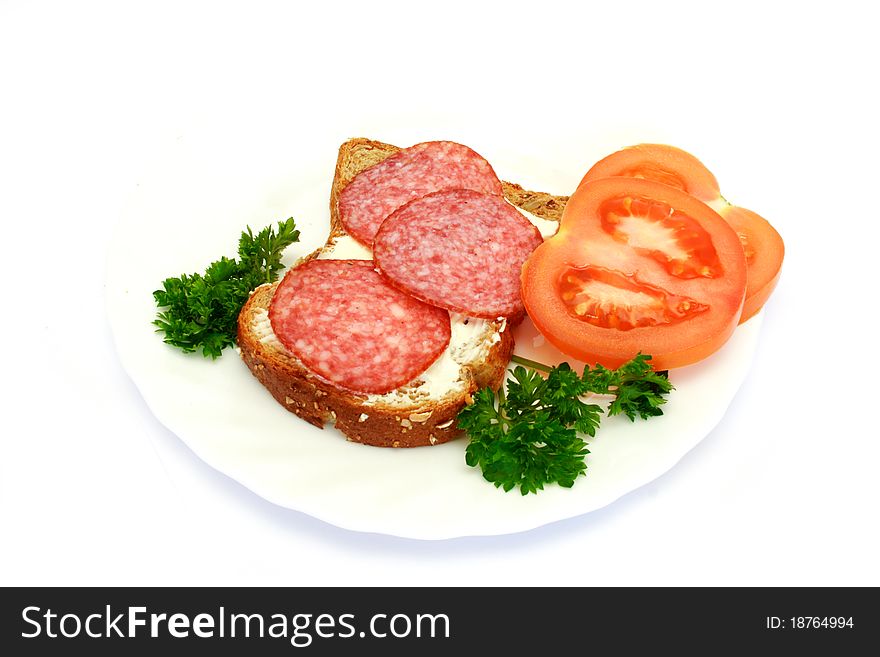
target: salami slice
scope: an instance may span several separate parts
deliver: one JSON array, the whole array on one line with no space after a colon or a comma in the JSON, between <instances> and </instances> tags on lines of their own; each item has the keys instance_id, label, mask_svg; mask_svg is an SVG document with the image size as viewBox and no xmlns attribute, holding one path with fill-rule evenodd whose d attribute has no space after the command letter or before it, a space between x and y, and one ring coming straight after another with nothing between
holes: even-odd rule
<instances>
[{"instance_id":1,"label":"salami slice","mask_svg":"<svg viewBox=\"0 0 880 657\"><path fill-rule=\"evenodd\" d=\"M328 381L350 391L381 394L395 389L413 380L430 366L448 345L450 338L450 320L447 311L423 303L389 285L374 269L372 261L352 260L321 260L315 259L289 271L277 288L270 306L269 315L273 330L282 344L295 355L314 373Z\"/></svg>"},{"instance_id":2,"label":"salami slice","mask_svg":"<svg viewBox=\"0 0 880 657\"><path fill-rule=\"evenodd\" d=\"M358 174L340 193L337 207L340 220L347 233L366 246L371 246L376 232L383 220L395 210L410 201L435 191L454 188L463 188L498 195L502 194L501 184L490 164L481 156L466 146L448 141L423 142L405 149Z\"/></svg>"},{"instance_id":3,"label":"salami slice","mask_svg":"<svg viewBox=\"0 0 880 657\"><path fill-rule=\"evenodd\" d=\"M430 304L476 317L491 318L517 316L524 312L520 291L520 271L527 257L542 241L539 230L501 197L460 189L437 192L412 201L396 211L383 222L374 240L374 259L380 271L397 287Z\"/></svg>"}]
</instances>

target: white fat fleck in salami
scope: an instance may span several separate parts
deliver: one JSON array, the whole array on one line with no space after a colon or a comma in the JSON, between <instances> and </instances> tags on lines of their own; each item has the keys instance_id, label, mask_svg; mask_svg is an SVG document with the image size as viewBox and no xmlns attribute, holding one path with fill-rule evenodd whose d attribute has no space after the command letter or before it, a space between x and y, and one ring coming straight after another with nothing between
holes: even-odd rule
<instances>
[{"instance_id":1,"label":"white fat fleck in salami","mask_svg":"<svg viewBox=\"0 0 880 657\"><path fill-rule=\"evenodd\" d=\"M453 188L463 188L501 196L502 186L492 167L484 158L468 147L449 141L422 142L405 149L358 174L340 193L338 203L338 215L347 233L366 246L371 246L377 230L384 219L399 207L412 200L433 192Z\"/></svg>"},{"instance_id":2,"label":"white fat fleck in salami","mask_svg":"<svg viewBox=\"0 0 880 657\"><path fill-rule=\"evenodd\" d=\"M539 230L501 197L468 190L446 190L416 199L396 211L383 222L374 240L374 259L379 269L394 285L426 302L446 309L481 318L513 317L524 312L520 290L520 275L523 263L542 240Z\"/></svg>"},{"instance_id":3,"label":"white fat fleck in salami","mask_svg":"<svg viewBox=\"0 0 880 657\"><path fill-rule=\"evenodd\" d=\"M289 271L277 288L269 309L269 315L273 331L284 346L301 360L304 365L323 379L350 391L383 394L410 382L429 367L446 348L450 339L450 318L445 310L425 304L388 284L375 270L373 261L353 260L322 260L314 259Z\"/></svg>"}]
</instances>

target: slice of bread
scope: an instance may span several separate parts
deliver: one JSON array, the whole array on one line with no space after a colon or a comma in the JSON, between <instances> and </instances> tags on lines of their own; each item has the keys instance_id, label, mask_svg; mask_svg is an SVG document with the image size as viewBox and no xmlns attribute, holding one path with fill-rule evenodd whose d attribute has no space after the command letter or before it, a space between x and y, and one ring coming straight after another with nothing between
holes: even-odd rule
<instances>
[{"instance_id":1,"label":"slice of bread","mask_svg":"<svg viewBox=\"0 0 880 657\"><path fill-rule=\"evenodd\" d=\"M238 344L243 360L257 378L283 406L311 424L322 428L329 421L350 440L370 445L389 447L413 447L447 442L458 434L455 418L478 388L489 386L496 389L501 385L514 346L511 328L505 320L481 320L452 314L452 337L449 347L423 375L405 386L384 395L358 394L342 390L316 376L282 345L272 331L267 311L277 284L258 287L240 312L238 324ZM352 139L341 145L331 190L330 209L330 231L326 245L299 261L323 257L370 257L369 251L347 236L339 220L337 206L339 193L357 174L400 150L395 146L365 139ZM526 190L515 184L503 182L504 196L534 221L551 226L560 219L567 198Z\"/></svg>"}]
</instances>

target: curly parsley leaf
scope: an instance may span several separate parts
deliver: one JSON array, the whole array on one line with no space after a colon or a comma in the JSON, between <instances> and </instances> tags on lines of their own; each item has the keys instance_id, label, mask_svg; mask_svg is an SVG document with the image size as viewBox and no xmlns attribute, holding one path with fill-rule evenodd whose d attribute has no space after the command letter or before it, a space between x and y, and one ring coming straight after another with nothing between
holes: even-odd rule
<instances>
[{"instance_id":1,"label":"curly parsley leaf","mask_svg":"<svg viewBox=\"0 0 880 657\"><path fill-rule=\"evenodd\" d=\"M289 218L285 221L279 222L277 234L271 226L264 229L254 236L249 226L239 239L239 266L261 279L259 284L273 282L282 268L281 259L284 249L291 244L299 240L300 232L296 230L293 218Z\"/></svg>"},{"instance_id":2,"label":"curly parsley leaf","mask_svg":"<svg viewBox=\"0 0 880 657\"><path fill-rule=\"evenodd\" d=\"M159 310L153 323L164 336L164 342L188 352L202 351L203 356L215 359L221 355L223 349L235 344L238 314L252 290L264 283L273 282L283 267L281 260L284 249L300 238L293 217L278 223L277 231L270 225L254 235L249 226L240 236L237 260L224 257L212 263L203 274L192 273L166 279L162 284L162 289L154 291L153 295Z\"/></svg>"},{"instance_id":3,"label":"curly parsley leaf","mask_svg":"<svg viewBox=\"0 0 880 657\"><path fill-rule=\"evenodd\" d=\"M483 388L475 395L474 403L464 408L458 416L459 426L472 437L465 454L466 463L473 467L480 466L485 478L508 491L518 485L523 495L543 489L545 483L553 481L570 487L585 468L584 457L588 452L585 444L574 429L566 426L552 416L552 411L534 406L517 410L515 400L511 406L502 401L499 406L495 393L490 388ZM521 375L523 390L527 389L541 377L520 367L515 370L514 376ZM519 394L516 382L511 382L508 389L511 393L508 402Z\"/></svg>"},{"instance_id":4,"label":"curly parsley leaf","mask_svg":"<svg viewBox=\"0 0 880 657\"><path fill-rule=\"evenodd\" d=\"M665 372L654 372L649 365L650 356L640 354L615 371L600 366L590 369L588 365L580 376L566 362L552 368L514 355L515 366L507 385L497 394L487 387L477 391L472 404L464 408L458 416L458 426L470 436L465 459L470 467L480 467L484 478L507 492L518 486L523 495L543 490L545 484L556 483L564 487L572 487L577 478L586 472L585 456L590 453L582 436L594 436L602 418L602 409L599 405L585 402L584 397L593 394L614 396L607 410L609 415L626 414L632 421L637 416L643 419L662 414L660 406L666 402L665 395L673 389Z\"/></svg>"},{"instance_id":5,"label":"curly parsley leaf","mask_svg":"<svg viewBox=\"0 0 880 657\"><path fill-rule=\"evenodd\" d=\"M662 415L661 406L667 401L664 396L674 388L668 379L668 371L654 372L649 363L652 357L640 353L633 359L624 364L616 370L608 370L599 365L588 375L596 379L593 392L601 394L612 394L614 398L608 408L608 416L624 414L633 422L637 416L642 419Z\"/></svg>"}]
</instances>

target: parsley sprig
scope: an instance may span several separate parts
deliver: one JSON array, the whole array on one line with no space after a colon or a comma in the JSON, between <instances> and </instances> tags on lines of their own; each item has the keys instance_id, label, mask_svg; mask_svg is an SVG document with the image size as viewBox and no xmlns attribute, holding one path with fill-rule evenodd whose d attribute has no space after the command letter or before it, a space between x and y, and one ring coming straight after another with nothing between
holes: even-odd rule
<instances>
[{"instance_id":1,"label":"parsley sprig","mask_svg":"<svg viewBox=\"0 0 880 657\"><path fill-rule=\"evenodd\" d=\"M588 394L613 396L607 408L607 415L625 414L631 421L662 415L661 407L666 401L665 395L673 389L666 372L656 372L651 369L649 355L640 354L614 371L599 365L591 369L588 365L580 376L566 363L551 367L517 356L512 359L517 365L507 383L506 394L502 386L497 395L489 388L480 389L474 397L474 403L464 408L458 416L458 426L468 434L470 441L466 450L466 464L481 468L484 478L507 491L518 486L522 494L536 493L551 482L570 488L577 478L586 472L585 458L589 451L582 435L594 436L603 415L602 406L584 401Z\"/></svg>"},{"instance_id":2,"label":"parsley sprig","mask_svg":"<svg viewBox=\"0 0 880 657\"><path fill-rule=\"evenodd\" d=\"M215 359L220 356L223 349L235 343L238 314L252 290L262 284L273 282L282 268L281 259L284 249L298 240L300 234L292 217L278 223L277 231L270 225L254 235L249 227L241 234L238 247L238 260L224 257L212 263L203 274L194 273L166 279L161 290L156 290L153 295L159 309L154 324L159 332L164 334L164 342L190 353L201 349L203 356Z\"/></svg>"}]
</instances>

